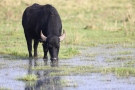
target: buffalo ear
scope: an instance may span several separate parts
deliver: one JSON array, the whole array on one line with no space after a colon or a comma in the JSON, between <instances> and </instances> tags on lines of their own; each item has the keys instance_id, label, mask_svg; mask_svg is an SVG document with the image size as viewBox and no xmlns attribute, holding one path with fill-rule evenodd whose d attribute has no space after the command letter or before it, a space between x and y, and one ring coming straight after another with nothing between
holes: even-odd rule
<instances>
[{"instance_id":1,"label":"buffalo ear","mask_svg":"<svg viewBox=\"0 0 135 90\"><path fill-rule=\"evenodd\" d=\"M47 37L43 35L42 30L41 30L40 34L42 41L46 41Z\"/></svg>"},{"instance_id":2,"label":"buffalo ear","mask_svg":"<svg viewBox=\"0 0 135 90\"><path fill-rule=\"evenodd\" d=\"M66 36L66 34L65 30L63 30L63 34L58 38L60 38L60 42L64 40Z\"/></svg>"}]
</instances>

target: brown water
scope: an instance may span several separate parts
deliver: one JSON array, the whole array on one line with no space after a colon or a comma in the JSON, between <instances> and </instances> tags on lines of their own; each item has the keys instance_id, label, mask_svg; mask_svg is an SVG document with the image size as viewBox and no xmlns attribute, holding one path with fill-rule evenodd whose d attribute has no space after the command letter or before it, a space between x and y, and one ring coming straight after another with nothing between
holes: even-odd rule
<instances>
[{"instance_id":1,"label":"brown water","mask_svg":"<svg viewBox=\"0 0 135 90\"><path fill-rule=\"evenodd\" d=\"M31 70L31 66L34 65L34 60L5 60L1 55L0 60L0 88L7 88L13 90L135 90L135 77L129 76L131 77L119 77L119 78L112 73L113 74L106 74L96 73L84 74L83 76L78 74L79 75L69 76L59 76L51 77L46 75L51 72L49 71L42 70L38 71L33 71ZM59 60L58 66L66 65L69 66L93 65L97 67L104 66L104 67L121 66L125 63L132 60L135 60L135 49L133 48L127 48L123 47L120 45L102 45L95 47L91 47L86 50L81 50L82 54L81 54L70 59L64 60ZM31 73L38 75L39 80L38 80L34 82L26 82L17 80L15 79L26 75ZM41 64L43 63L43 60L42 59L38 59L37 62ZM66 81L66 85L60 85L63 83L59 83L62 81ZM51 67L51 65L49 60L47 65ZM120 53L122 52L130 52L128 53Z\"/></svg>"}]
</instances>

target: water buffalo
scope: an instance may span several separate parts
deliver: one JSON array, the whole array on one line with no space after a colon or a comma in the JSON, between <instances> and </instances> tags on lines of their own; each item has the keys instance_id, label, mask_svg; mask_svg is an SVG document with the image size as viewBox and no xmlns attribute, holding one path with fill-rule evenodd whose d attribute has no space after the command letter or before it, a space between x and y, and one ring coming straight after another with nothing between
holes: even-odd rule
<instances>
[{"instance_id":1,"label":"water buffalo","mask_svg":"<svg viewBox=\"0 0 135 90\"><path fill-rule=\"evenodd\" d=\"M44 5L40 5L35 3L35 4L32 5L26 8L23 14L22 19L22 25L24 29L25 39L26 37L27 44L29 55L29 57L32 57L32 39L34 39L34 45L33 43L34 53L34 57L37 57L37 51L38 43L40 42L44 43L41 45L43 46L44 56L44 60L48 60L47 53L49 51L51 61L58 61L58 55L60 47L60 41L64 40L64 39L66 35L65 31L63 29L63 35L62 32L62 24L61 19L57 11L53 6L48 4Z\"/></svg>"}]
</instances>

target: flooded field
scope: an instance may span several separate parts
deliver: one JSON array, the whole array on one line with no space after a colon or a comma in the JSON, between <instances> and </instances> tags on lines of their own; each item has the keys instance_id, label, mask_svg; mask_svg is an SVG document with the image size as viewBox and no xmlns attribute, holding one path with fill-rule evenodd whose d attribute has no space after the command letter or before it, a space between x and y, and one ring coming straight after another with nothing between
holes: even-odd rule
<instances>
[{"instance_id":1,"label":"flooded field","mask_svg":"<svg viewBox=\"0 0 135 90\"><path fill-rule=\"evenodd\" d=\"M125 75L120 75L120 76L116 73L119 73L114 71L109 71L105 69L101 70L102 71L96 69L105 68L120 68L118 67L127 68L134 68L135 64L135 49L131 47L124 47L120 45L100 45L96 47L90 47L86 49L80 50L81 54L74 57L70 59L60 59L58 64L52 65L49 60L47 61L49 62L44 63L42 59L24 60L10 60L6 59L2 56L0 56L0 89L5 90L57 90L134 90L135 88L135 77L134 72L126 70L128 71L126 72L130 74ZM30 74L35 75L37 76L37 80L33 81L29 81L19 80L17 79ZM93 71L86 70L85 72L81 71L82 70L85 65L85 68L89 67L96 70L95 72ZM67 70L70 68L69 72L66 74L60 74L66 70L66 69L61 69L67 67ZM49 69L36 69L34 68L41 66ZM72 66L74 68L79 67L79 72L78 69L74 69L75 71L72 70ZM124 70L119 72L123 74ZM58 72L57 74L54 72ZM105 71L106 70L106 73L104 73ZM131 74L129 73L132 72Z\"/></svg>"}]
</instances>

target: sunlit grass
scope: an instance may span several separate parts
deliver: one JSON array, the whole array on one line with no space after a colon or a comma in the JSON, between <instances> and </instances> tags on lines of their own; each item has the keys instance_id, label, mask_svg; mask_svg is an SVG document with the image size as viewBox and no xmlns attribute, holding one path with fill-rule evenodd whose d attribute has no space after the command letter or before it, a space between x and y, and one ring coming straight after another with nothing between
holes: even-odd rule
<instances>
[{"instance_id":1,"label":"sunlit grass","mask_svg":"<svg viewBox=\"0 0 135 90\"><path fill-rule=\"evenodd\" d=\"M117 54L124 55L132 54L132 51L124 51L120 52L117 52Z\"/></svg>"},{"instance_id":2,"label":"sunlit grass","mask_svg":"<svg viewBox=\"0 0 135 90\"><path fill-rule=\"evenodd\" d=\"M93 68L93 66L80 66L70 67L66 66L56 67L52 67L54 68L47 66L39 66L31 68L34 70L45 70L51 73L47 74L50 76L65 76L72 75L70 76L74 75L79 74L89 73L94 71Z\"/></svg>"},{"instance_id":3,"label":"sunlit grass","mask_svg":"<svg viewBox=\"0 0 135 90\"><path fill-rule=\"evenodd\" d=\"M135 75L135 71L134 67L103 67L87 66L72 66L74 67L69 66L53 67L54 68L47 66L38 66L36 67L31 68L34 70L44 70L48 72L49 72L48 75L49 76L65 76L80 75L86 75L92 73L100 73L105 74L112 73L118 77L123 76L128 76L126 77L133 76Z\"/></svg>"},{"instance_id":4,"label":"sunlit grass","mask_svg":"<svg viewBox=\"0 0 135 90\"><path fill-rule=\"evenodd\" d=\"M120 44L124 45L128 44L133 47L135 46L135 35L134 31L135 29L134 25L135 19L134 11L135 11L134 1L124 0L123 1L117 0L98 0L100 1L95 0L91 0L75 1L77 0L69 1L71 0L65 1L57 0L57 2L53 0L19 0L21 1L15 0L4 0L0 2L0 17L0 48L0 54L8 54L21 57L28 57L28 52L23 30L21 23L22 18L22 14L25 8L33 4L34 3L45 4L49 3L56 7L62 19L63 27L65 30L67 34L66 39L62 42L61 43L61 48L59 56L61 56L58 58L69 58L79 54L79 50L78 45L85 46L96 46L100 44ZM41 43L40 45L39 43L38 52L39 57L43 57L43 52Z\"/></svg>"},{"instance_id":5,"label":"sunlit grass","mask_svg":"<svg viewBox=\"0 0 135 90\"><path fill-rule=\"evenodd\" d=\"M12 90L10 89L4 88L0 87L0 90Z\"/></svg>"},{"instance_id":6,"label":"sunlit grass","mask_svg":"<svg viewBox=\"0 0 135 90\"><path fill-rule=\"evenodd\" d=\"M70 58L80 53L78 49L72 46L73 47L67 47L63 49L65 50L60 51L60 57L65 58Z\"/></svg>"},{"instance_id":7,"label":"sunlit grass","mask_svg":"<svg viewBox=\"0 0 135 90\"><path fill-rule=\"evenodd\" d=\"M133 60L126 62L125 62L123 66L126 67L135 67L135 60L133 58Z\"/></svg>"},{"instance_id":8,"label":"sunlit grass","mask_svg":"<svg viewBox=\"0 0 135 90\"><path fill-rule=\"evenodd\" d=\"M132 67L113 67L111 68L102 68L102 73L113 73L117 76L119 77L122 76L134 76L135 74L135 69Z\"/></svg>"},{"instance_id":9,"label":"sunlit grass","mask_svg":"<svg viewBox=\"0 0 135 90\"><path fill-rule=\"evenodd\" d=\"M32 74L28 74L28 75L21 77L17 78L18 80L27 81L36 81L38 79L36 75Z\"/></svg>"}]
</instances>

